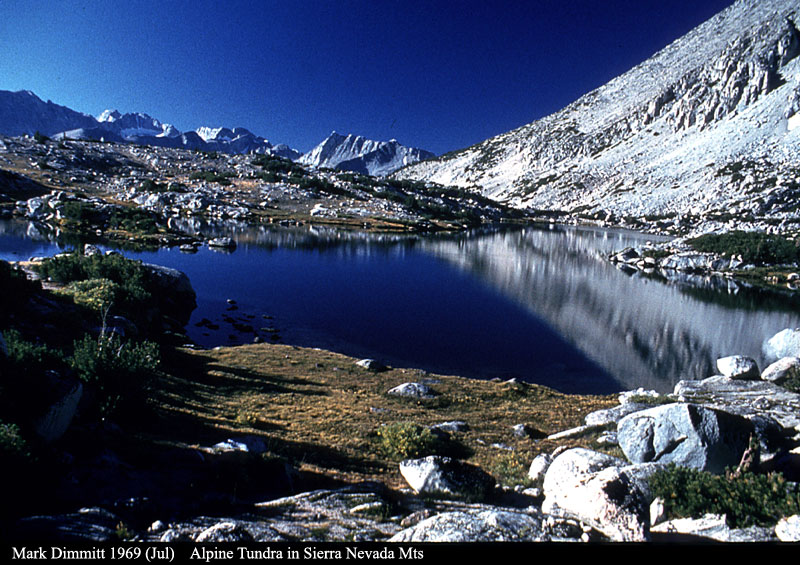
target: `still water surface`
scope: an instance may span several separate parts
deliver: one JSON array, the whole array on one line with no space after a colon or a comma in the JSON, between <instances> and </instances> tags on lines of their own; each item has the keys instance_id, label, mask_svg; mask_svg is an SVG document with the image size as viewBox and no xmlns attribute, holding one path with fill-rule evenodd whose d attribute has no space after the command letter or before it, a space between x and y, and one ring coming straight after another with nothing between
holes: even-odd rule
<instances>
[{"instance_id":1,"label":"still water surface","mask_svg":"<svg viewBox=\"0 0 800 565\"><path fill-rule=\"evenodd\" d=\"M353 355L375 357L393 365L482 378L518 378L547 385L566 392L603 393L642 386L668 393L681 378L702 378L713 373L713 360L723 355L744 354L760 358L761 341L786 327L800 326L800 305L793 299L769 295L705 281L707 288L624 273L603 258L609 252L654 238L631 232L562 227L490 229L455 235L413 236L380 235L315 228L228 228L216 230L234 237L239 245L234 253L221 253L204 248L191 256L174 249L138 253L123 251L126 256L179 269L189 276L198 296L198 307L186 329L190 338L204 347L252 342L256 334L266 342L279 335L279 342L326 348ZM27 224L0 222L0 259L18 260L71 247Z\"/></svg>"}]
</instances>

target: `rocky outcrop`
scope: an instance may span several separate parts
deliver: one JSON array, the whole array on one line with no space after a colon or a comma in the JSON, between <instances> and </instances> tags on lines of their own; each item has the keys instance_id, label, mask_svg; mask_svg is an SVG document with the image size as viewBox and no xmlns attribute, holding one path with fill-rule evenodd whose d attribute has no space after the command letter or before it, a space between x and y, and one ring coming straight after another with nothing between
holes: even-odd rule
<instances>
[{"instance_id":1,"label":"rocky outcrop","mask_svg":"<svg viewBox=\"0 0 800 565\"><path fill-rule=\"evenodd\" d=\"M543 489L545 496L542 509L545 513L559 515L566 514L590 525L614 541L644 541L649 539L649 502L638 481L624 470L625 462L619 459L581 448L568 450L555 458L548 468L544 478Z\"/></svg>"},{"instance_id":2,"label":"rocky outcrop","mask_svg":"<svg viewBox=\"0 0 800 565\"><path fill-rule=\"evenodd\" d=\"M680 540L675 534L682 534L686 536L685 541L713 540L721 542L766 542L775 541L775 532L773 528L756 526L736 529L728 526L724 515L707 514L698 518L684 518L666 521L652 527L651 532L655 534L670 534L671 539Z\"/></svg>"},{"instance_id":3,"label":"rocky outcrop","mask_svg":"<svg viewBox=\"0 0 800 565\"><path fill-rule=\"evenodd\" d=\"M700 381L681 381L676 385L673 395L681 402L702 404L706 407L727 412L745 417L762 416L773 418L785 428L800 430L800 395L772 383L764 381L743 381L733 380L723 376L714 376Z\"/></svg>"},{"instance_id":4,"label":"rocky outcrop","mask_svg":"<svg viewBox=\"0 0 800 565\"><path fill-rule=\"evenodd\" d=\"M781 519L775 527L775 533L779 540L783 542L800 542L800 515L797 514L792 516Z\"/></svg>"},{"instance_id":5,"label":"rocky outcrop","mask_svg":"<svg viewBox=\"0 0 800 565\"><path fill-rule=\"evenodd\" d=\"M389 395L412 398L420 398L429 399L433 398L438 394L430 387L423 383L412 383L408 382L394 387L387 392Z\"/></svg>"},{"instance_id":6,"label":"rocky outcrop","mask_svg":"<svg viewBox=\"0 0 800 565\"><path fill-rule=\"evenodd\" d=\"M728 467L737 465L749 443L749 439L754 430L753 424L745 418L695 405L682 403L662 406L630 414L619 421L617 435L619 444L628 459L636 463L654 462L673 463L715 473L721 473Z\"/></svg>"},{"instance_id":7,"label":"rocky outcrop","mask_svg":"<svg viewBox=\"0 0 800 565\"><path fill-rule=\"evenodd\" d=\"M52 371L48 371L45 376L52 397L56 398L55 402L48 408L43 416L39 418L35 424L36 433L45 443L50 443L60 438L68 429L76 413L83 391L82 383L74 377L70 378L64 377Z\"/></svg>"},{"instance_id":8,"label":"rocky outcrop","mask_svg":"<svg viewBox=\"0 0 800 565\"><path fill-rule=\"evenodd\" d=\"M786 328L765 341L762 347L762 352L767 359L773 361L786 357L800 357L800 328L793 329Z\"/></svg>"},{"instance_id":9,"label":"rocky outcrop","mask_svg":"<svg viewBox=\"0 0 800 565\"><path fill-rule=\"evenodd\" d=\"M496 480L479 468L449 457L437 456L429 456L421 459L407 460L400 463L400 472L403 477L416 493L428 495L450 496L476 500L484 499L494 490Z\"/></svg>"},{"instance_id":10,"label":"rocky outcrop","mask_svg":"<svg viewBox=\"0 0 800 565\"><path fill-rule=\"evenodd\" d=\"M389 542L497 542L520 541L553 541L553 536L547 530L545 519L541 514L510 510L468 510L457 512L447 512L438 514L394 535Z\"/></svg>"},{"instance_id":11,"label":"rocky outcrop","mask_svg":"<svg viewBox=\"0 0 800 565\"><path fill-rule=\"evenodd\" d=\"M155 286L157 293L155 297L158 303L159 311L164 315L175 320L180 329L187 324L193 311L197 305L195 292L187 275L178 270L158 265L148 264L142 264L148 271L150 282Z\"/></svg>"}]
</instances>

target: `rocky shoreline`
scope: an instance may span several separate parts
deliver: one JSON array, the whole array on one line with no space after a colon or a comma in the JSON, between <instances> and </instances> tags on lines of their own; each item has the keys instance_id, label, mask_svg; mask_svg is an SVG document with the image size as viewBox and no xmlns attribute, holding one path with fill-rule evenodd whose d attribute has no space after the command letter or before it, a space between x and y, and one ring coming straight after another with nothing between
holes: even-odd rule
<instances>
[{"instance_id":1,"label":"rocky shoreline","mask_svg":"<svg viewBox=\"0 0 800 565\"><path fill-rule=\"evenodd\" d=\"M762 372L750 358L736 356L718 360L719 374L700 381L680 381L671 395L642 390L620 393L617 406L587 414L581 427L549 435L551 440L602 432L596 443L604 450L563 446L533 458L525 485L501 485L483 469L451 457L436 455L402 461L398 468L407 485L398 490L379 482L365 482L333 488L322 488L245 505L229 515L199 515L180 520L152 519L154 500L133 499L115 508L91 507L67 514L24 518L16 525L16 540L55 539L62 541L119 541L120 524L138 523L130 517L139 512L138 528L125 529L130 539L165 542L366 541L414 542L559 541L607 541L620 542L713 540L731 542L800 541L800 515L786 516L770 526L730 527L722 515L666 519L663 500L654 497L648 478L671 463L717 474L734 469L771 473L779 471L791 482L800 478L800 395L781 385L795 384L800 372L800 330L785 330L764 343L765 355L777 360ZM209 460L258 456L268 448L257 436L240 436L197 451ZM408 382L391 393L414 402L425 385ZM280 465L262 480L291 483L296 470ZM439 435L451 435L468 423L450 422L437 426ZM618 446L620 457L607 454L608 446ZM386 369L372 363L372 371Z\"/></svg>"}]
</instances>

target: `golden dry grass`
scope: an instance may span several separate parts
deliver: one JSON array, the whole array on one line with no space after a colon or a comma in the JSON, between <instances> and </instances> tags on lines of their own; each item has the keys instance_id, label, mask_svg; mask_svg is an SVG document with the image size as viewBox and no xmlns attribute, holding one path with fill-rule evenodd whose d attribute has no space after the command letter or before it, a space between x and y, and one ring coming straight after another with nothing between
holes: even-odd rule
<instances>
[{"instance_id":1,"label":"golden dry grass","mask_svg":"<svg viewBox=\"0 0 800 565\"><path fill-rule=\"evenodd\" d=\"M208 445L236 435L256 435L264 439L273 454L285 458L303 470L347 481L378 479L393 487L403 484L395 462L384 457L375 432L383 425L398 422L414 422L427 425L458 419L467 422L471 430L454 435L469 455L467 460L491 472L501 463L508 463L509 452L490 445L498 442L515 448L514 462L529 461L537 453L555 449L554 441L514 437L510 427L523 422L546 435L581 424L585 413L616 404L614 397L565 395L537 385L494 382L428 374L415 369L392 369L378 374L355 365L355 359L327 351L274 344L258 344L201 351L178 349L165 358L165 373L151 401L159 417L151 431L152 439L183 445ZM399 384L424 380L441 395L429 401L388 396L385 392Z\"/></svg>"}]
</instances>

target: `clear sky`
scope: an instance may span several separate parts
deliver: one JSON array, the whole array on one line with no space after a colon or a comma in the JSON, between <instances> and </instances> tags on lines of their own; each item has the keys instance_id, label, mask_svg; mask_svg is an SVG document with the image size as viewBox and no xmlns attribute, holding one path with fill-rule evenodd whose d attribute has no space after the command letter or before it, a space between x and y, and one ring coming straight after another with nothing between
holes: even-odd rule
<instances>
[{"instance_id":1,"label":"clear sky","mask_svg":"<svg viewBox=\"0 0 800 565\"><path fill-rule=\"evenodd\" d=\"M275 143L285 143L305 153L334 130L424 148L439 154L468 146L553 112L632 67L733 2L729 0L553 0L508 1L380 0L181 1L159 0L0 0L0 90L31 90L41 98L96 116L106 108L147 113L184 131L203 126L243 126Z\"/></svg>"}]
</instances>

